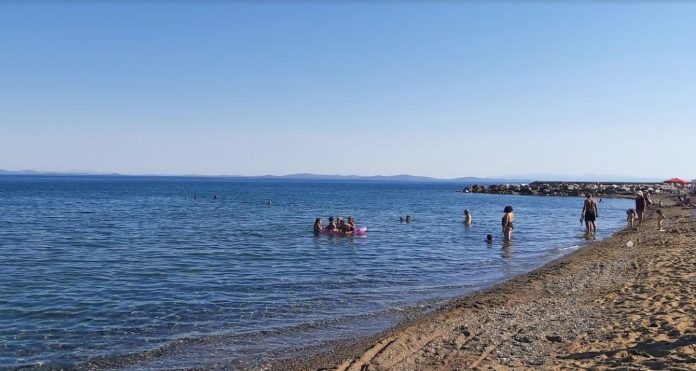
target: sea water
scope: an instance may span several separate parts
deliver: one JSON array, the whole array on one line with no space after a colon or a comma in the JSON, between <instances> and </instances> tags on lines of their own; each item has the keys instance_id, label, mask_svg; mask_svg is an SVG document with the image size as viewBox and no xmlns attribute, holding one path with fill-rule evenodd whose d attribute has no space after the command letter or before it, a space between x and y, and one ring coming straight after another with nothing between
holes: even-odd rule
<instances>
[{"instance_id":1,"label":"sea water","mask_svg":"<svg viewBox=\"0 0 696 371\"><path fill-rule=\"evenodd\" d=\"M373 334L405 318L410 310L469 293L533 269L586 243L579 220L583 199L458 193L465 183L425 183L263 180L165 177L98 177L2 176L0 184L0 368L32 366L79 367L92 363L100 368L168 368L229 365L254 368L260 361L340 340ZM359 237L313 236L312 223L319 216L326 225L329 216L355 217L358 225L368 226L368 234ZM597 237L601 239L623 227L630 200L606 199L599 206ZM502 244L501 220L506 204L515 209L513 243ZM462 223L464 208L470 209L474 222L469 228ZM409 224L398 221L405 214L414 218ZM487 233L495 236L492 244L485 243Z\"/></svg>"}]
</instances>

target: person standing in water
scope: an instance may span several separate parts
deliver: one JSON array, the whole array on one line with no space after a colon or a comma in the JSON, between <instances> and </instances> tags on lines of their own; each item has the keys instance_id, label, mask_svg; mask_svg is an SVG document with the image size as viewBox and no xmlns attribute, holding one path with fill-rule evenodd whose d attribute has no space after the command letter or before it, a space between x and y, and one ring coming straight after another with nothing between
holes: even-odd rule
<instances>
[{"instance_id":1,"label":"person standing in water","mask_svg":"<svg viewBox=\"0 0 696 371\"><path fill-rule=\"evenodd\" d=\"M472 222L472 220L471 215L468 209L465 209L464 212L464 223L466 226L470 226Z\"/></svg>"},{"instance_id":2,"label":"person standing in water","mask_svg":"<svg viewBox=\"0 0 696 371\"><path fill-rule=\"evenodd\" d=\"M316 218L314 224L314 232L315 234L319 234L322 232L323 228L321 221L321 218Z\"/></svg>"},{"instance_id":3,"label":"person standing in water","mask_svg":"<svg viewBox=\"0 0 696 371\"><path fill-rule=\"evenodd\" d=\"M503 231L504 241L511 241L511 237L513 229L513 221L514 217L513 208L510 206L506 206L504 209L504 215L502 219L502 227Z\"/></svg>"},{"instance_id":4,"label":"person standing in water","mask_svg":"<svg viewBox=\"0 0 696 371\"><path fill-rule=\"evenodd\" d=\"M356 228L356 224L355 220L351 215L350 217L349 215L347 224L351 227L351 230L355 230Z\"/></svg>"},{"instance_id":5,"label":"person standing in water","mask_svg":"<svg viewBox=\"0 0 696 371\"><path fill-rule=\"evenodd\" d=\"M336 224L333 217L329 217L329 223L326 229L330 231L335 231L337 228Z\"/></svg>"},{"instance_id":6,"label":"person standing in water","mask_svg":"<svg viewBox=\"0 0 696 371\"><path fill-rule=\"evenodd\" d=\"M595 221L598 216L598 211L597 204L592 197L593 196L589 193L586 194L586 199L584 202L582 211L581 216L585 221L586 231L588 234L592 233L592 234L596 233L596 228Z\"/></svg>"}]
</instances>

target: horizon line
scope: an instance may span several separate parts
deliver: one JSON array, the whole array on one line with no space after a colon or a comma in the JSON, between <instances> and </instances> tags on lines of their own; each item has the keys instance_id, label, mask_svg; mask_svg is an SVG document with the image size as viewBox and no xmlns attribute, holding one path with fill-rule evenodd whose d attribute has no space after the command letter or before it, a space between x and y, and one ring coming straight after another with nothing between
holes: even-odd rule
<instances>
[{"instance_id":1,"label":"horizon line","mask_svg":"<svg viewBox=\"0 0 696 371\"><path fill-rule=\"evenodd\" d=\"M26 169L20 170L12 170L0 169L0 175L55 176L98 176L145 177L224 178L345 178L354 178L354 180L381 180L369 178L414 178L426 181L455 181L467 179L512 181L518 182L523 181L546 182L598 182L603 183L612 182L611 177L616 182L631 182L660 183L664 181L657 178L625 176L586 175L590 180L583 180L583 176L545 174L543 178L536 176L465 176L450 178L440 178L429 176L405 174L389 175L359 175L351 174L347 175L333 174L299 173L295 173L280 175L269 174L259 175L232 175L220 174L212 175L190 174L132 174L112 172L111 173L86 171L43 171Z\"/></svg>"}]
</instances>

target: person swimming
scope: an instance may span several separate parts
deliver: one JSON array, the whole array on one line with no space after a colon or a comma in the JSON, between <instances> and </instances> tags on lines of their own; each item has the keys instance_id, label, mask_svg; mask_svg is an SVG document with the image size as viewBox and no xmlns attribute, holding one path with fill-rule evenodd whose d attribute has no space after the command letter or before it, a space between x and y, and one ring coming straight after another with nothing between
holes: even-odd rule
<instances>
[{"instance_id":1,"label":"person swimming","mask_svg":"<svg viewBox=\"0 0 696 371\"><path fill-rule=\"evenodd\" d=\"M325 228L329 231L335 231L337 228L337 226L335 222L333 217L329 217L329 223L327 227Z\"/></svg>"},{"instance_id":2,"label":"person swimming","mask_svg":"<svg viewBox=\"0 0 696 371\"><path fill-rule=\"evenodd\" d=\"M342 232L345 233L350 233L354 230L341 218L338 219L338 224L337 229Z\"/></svg>"},{"instance_id":3,"label":"person swimming","mask_svg":"<svg viewBox=\"0 0 696 371\"><path fill-rule=\"evenodd\" d=\"M351 216L348 217L347 226L348 226L350 231L355 231L356 227L356 223L353 217Z\"/></svg>"},{"instance_id":4,"label":"person swimming","mask_svg":"<svg viewBox=\"0 0 696 371\"><path fill-rule=\"evenodd\" d=\"M315 220L313 229L315 234L319 234L322 232L323 228L321 221L321 218L316 218Z\"/></svg>"},{"instance_id":5,"label":"person swimming","mask_svg":"<svg viewBox=\"0 0 696 371\"><path fill-rule=\"evenodd\" d=\"M493 242L493 238L492 234L487 234L486 238L486 242L489 244L491 244Z\"/></svg>"},{"instance_id":6,"label":"person swimming","mask_svg":"<svg viewBox=\"0 0 696 371\"><path fill-rule=\"evenodd\" d=\"M464 221L463 221L466 226L467 226L471 225L472 221L471 215L468 209L465 209L464 212Z\"/></svg>"}]
</instances>

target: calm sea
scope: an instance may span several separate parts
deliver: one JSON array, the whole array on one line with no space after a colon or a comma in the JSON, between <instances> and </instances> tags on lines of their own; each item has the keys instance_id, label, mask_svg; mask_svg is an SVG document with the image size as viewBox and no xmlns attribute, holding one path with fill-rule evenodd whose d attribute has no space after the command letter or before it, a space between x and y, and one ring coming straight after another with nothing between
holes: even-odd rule
<instances>
[{"instance_id":1,"label":"calm sea","mask_svg":"<svg viewBox=\"0 0 696 371\"><path fill-rule=\"evenodd\" d=\"M456 193L465 184L247 180L180 178L3 176L0 185L0 368L34 366L77 367L92 363L101 368L112 366L143 369L226 365L255 368L265 359L332 341L371 334L407 316L409 311L474 291L535 268L586 243L579 220L582 198L506 196ZM314 217L355 216L358 225L369 226L366 237L313 236L312 227ZM598 237L602 239L623 226L630 200L605 199L599 206ZM512 245L501 244L501 218L504 205L513 205L516 215ZM462 223L464 207L472 211L474 225L467 228ZM400 223L399 216L412 215L412 223ZM484 242L487 233L495 235L492 246Z\"/></svg>"}]
</instances>

